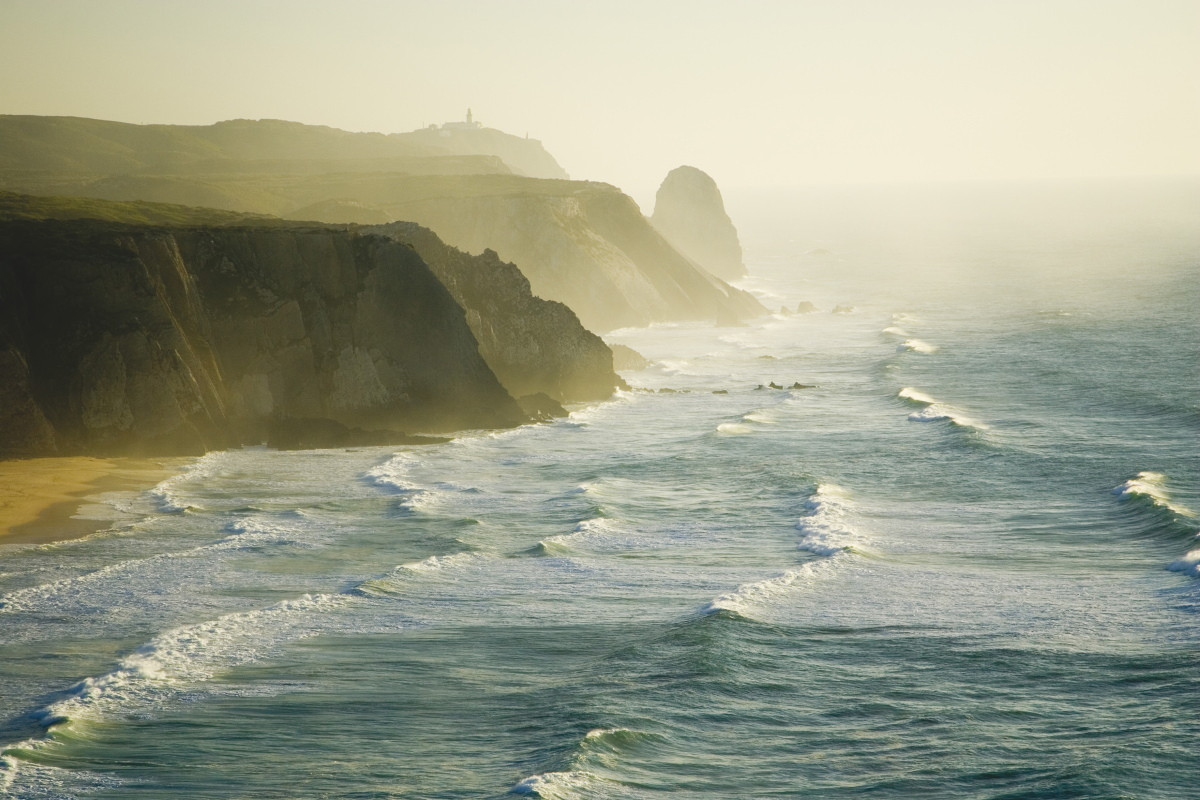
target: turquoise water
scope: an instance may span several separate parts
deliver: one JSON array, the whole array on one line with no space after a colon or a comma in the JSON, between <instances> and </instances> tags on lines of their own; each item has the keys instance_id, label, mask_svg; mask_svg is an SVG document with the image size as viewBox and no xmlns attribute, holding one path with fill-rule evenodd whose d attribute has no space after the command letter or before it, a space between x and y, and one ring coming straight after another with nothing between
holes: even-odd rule
<instances>
[{"instance_id":1,"label":"turquoise water","mask_svg":"<svg viewBox=\"0 0 1200 800\"><path fill-rule=\"evenodd\" d=\"M84 511L113 521L109 529L84 540L0 549L0 794L18 798L491 798L526 795L550 798L1195 798L1200 686L1200 371L1200 216L1193 189L1130 191L1082 209L1080 195L936 194L917 207L887 194L734 198L753 276L744 283L773 308L811 300L818 313L772 316L735 329L688 323L613 333L655 362L625 377L638 388L554 424L468 434L441 446L279 453L259 448L208 454L146 495L112 493Z\"/></svg>"}]
</instances>

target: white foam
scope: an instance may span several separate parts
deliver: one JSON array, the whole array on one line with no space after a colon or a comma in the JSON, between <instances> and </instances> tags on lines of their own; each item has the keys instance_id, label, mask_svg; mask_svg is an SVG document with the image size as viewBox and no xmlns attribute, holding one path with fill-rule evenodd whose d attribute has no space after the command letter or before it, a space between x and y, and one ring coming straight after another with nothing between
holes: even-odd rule
<instances>
[{"instance_id":1,"label":"white foam","mask_svg":"<svg viewBox=\"0 0 1200 800\"><path fill-rule=\"evenodd\" d=\"M87 678L69 689L67 698L50 704L35 715L48 727L73 719L99 719L161 702L165 697L208 679L219 670L255 660L264 648L282 641L304 637L316 632L305 622L315 613L335 609L350 601L345 595L305 595L264 608L225 615L214 620L178 627L159 635L121 660L113 670L102 675Z\"/></svg>"},{"instance_id":2,"label":"white foam","mask_svg":"<svg viewBox=\"0 0 1200 800\"><path fill-rule=\"evenodd\" d=\"M297 537L298 529L283 521L254 517L242 517L228 524L225 530L230 534L218 541L178 551L162 553L115 563L83 574L21 589L0 596L0 613L32 610L57 602L60 606L65 602L92 607L99 601L101 592L97 585L108 582L121 587L121 592L127 592L132 581L161 565L206 554L281 544L304 545ZM293 515L302 516L297 510ZM67 609L60 608L65 614Z\"/></svg>"},{"instance_id":3,"label":"white foam","mask_svg":"<svg viewBox=\"0 0 1200 800\"><path fill-rule=\"evenodd\" d=\"M183 487L191 482L213 477L219 474L219 465L226 457L225 451L213 451L196 459L181 472L165 479L148 491L148 495L157 505L160 511L171 513L185 512L196 505L185 498Z\"/></svg>"},{"instance_id":4,"label":"white foam","mask_svg":"<svg viewBox=\"0 0 1200 800\"><path fill-rule=\"evenodd\" d=\"M931 396L911 387L904 387L897 393L897 397L912 404L924 406L918 410L908 415L908 420L923 423L945 421L960 427L969 428L981 431L989 429L987 425L936 399Z\"/></svg>"},{"instance_id":5,"label":"white foam","mask_svg":"<svg viewBox=\"0 0 1200 800\"><path fill-rule=\"evenodd\" d=\"M938 402L936 399L912 387L904 387L896 394L900 398L917 404L926 405L932 405Z\"/></svg>"},{"instance_id":6,"label":"white foam","mask_svg":"<svg viewBox=\"0 0 1200 800\"><path fill-rule=\"evenodd\" d=\"M770 605L779 598L786 595L805 579L814 577L817 571L814 562L763 580L742 584L732 591L718 596L701 607L701 613L710 614L720 611L730 611L749 619L755 619L759 610Z\"/></svg>"},{"instance_id":7,"label":"white foam","mask_svg":"<svg viewBox=\"0 0 1200 800\"><path fill-rule=\"evenodd\" d=\"M403 571L421 573L436 572L470 565L486 557L481 554L468 552L461 552L452 554L431 556L418 562L412 562L398 566L393 574L399 574Z\"/></svg>"},{"instance_id":8,"label":"white foam","mask_svg":"<svg viewBox=\"0 0 1200 800\"><path fill-rule=\"evenodd\" d=\"M1196 577L1200 577L1200 548L1189 551L1181 558L1168 565L1167 569Z\"/></svg>"},{"instance_id":9,"label":"white foam","mask_svg":"<svg viewBox=\"0 0 1200 800\"><path fill-rule=\"evenodd\" d=\"M730 422L717 425L716 431L719 435L730 436L742 436L754 434L755 430L753 426L742 422Z\"/></svg>"},{"instance_id":10,"label":"white foam","mask_svg":"<svg viewBox=\"0 0 1200 800\"><path fill-rule=\"evenodd\" d=\"M937 352L939 348L936 346L915 338L909 338L896 346L897 352L914 352L922 354L931 354Z\"/></svg>"},{"instance_id":11,"label":"white foam","mask_svg":"<svg viewBox=\"0 0 1200 800\"><path fill-rule=\"evenodd\" d=\"M366 472L363 477L367 482L401 496L401 505L413 510L430 505L435 500L435 492L429 488L418 485L409 478L409 473L415 465L415 458L407 453L400 453Z\"/></svg>"},{"instance_id":12,"label":"white foam","mask_svg":"<svg viewBox=\"0 0 1200 800\"><path fill-rule=\"evenodd\" d=\"M804 504L809 513L795 524L802 535L797 548L823 556L832 556L853 551L864 553L870 552L868 539L848 523L854 507L847 490L833 484L819 484L814 495Z\"/></svg>"},{"instance_id":13,"label":"white foam","mask_svg":"<svg viewBox=\"0 0 1200 800\"><path fill-rule=\"evenodd\" d=\"M583 796L591 796L587 793L595 790L602 779L592 773L581 771L561 771L544 773L526 778L511 789L511 794L536 796L548 800L566 800Z\"/></svg>"},{"instance_id":14,"label":"white foam","mask_svg":"<svg viewBox=\"0 0 1200 800\"><path fill-rule=\"evenodd\" d=\"M1183 517L1196 517L1195 512L1184 506L1174 502L1167 488L1168 479L1165 474L1152 471L1141 471L1133 478L1126 481L1113 489L1113 493L1126 500L1144 497L1155 505Z\"/></svg>"},{"instance_id":15,"label":"white foam","mask_svg":"<svg viewBox=\"0 0 1200 800\"><path fill-rule=\"evenodd\" d=\"M908 338L910 334L906 331L896 326L889 326L881 330L882 333L904 338Z\"/></svg>"}]
</instances>

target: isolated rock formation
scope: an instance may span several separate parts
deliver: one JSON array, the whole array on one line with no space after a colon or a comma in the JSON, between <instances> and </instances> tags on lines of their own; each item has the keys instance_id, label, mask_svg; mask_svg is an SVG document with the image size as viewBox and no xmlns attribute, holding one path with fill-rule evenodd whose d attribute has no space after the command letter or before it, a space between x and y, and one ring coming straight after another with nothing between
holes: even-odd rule
<instances>
[{"instance_id":1,"label":"isolated rock formation","mask_svg":"<svg viewBox=\"0 0 1200 800\"><path fill-rule=\"evenodd\" d=\"M666 176L657 193L655 207L651 220L654 226L679 251L713 274L726 281L735 280L746 275L742 251L736 230L724 207L722 196L716 184L710 176L695 167L682 166L673 170Z\"/></svg>"},{"instance_id":2,"label":"isolated rock formation","mask_svg":"<svg viewBox=\"0 0 1200 800\"><path fill-rule=\"evenodd\" d=\"M293 419L329 420L352 429L441 430L515 425L526 418L481 357L462 310L413 249L385 238L331 228L265 227L150 228L93 221L0 221L0 393L3 397L0 455L188 453L266 439L273 421Z\"/></svg>"}]
</instances>

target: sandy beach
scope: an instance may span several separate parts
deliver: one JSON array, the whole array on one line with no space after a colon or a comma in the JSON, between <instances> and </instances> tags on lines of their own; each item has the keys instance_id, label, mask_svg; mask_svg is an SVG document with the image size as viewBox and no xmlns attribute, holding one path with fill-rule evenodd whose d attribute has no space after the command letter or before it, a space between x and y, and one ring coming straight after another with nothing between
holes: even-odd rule
<instances>
[{"instance_id":1,"label":"sandy beach","mask_svg":"<svg viewBox=\"0 0 1200 800\"><path fill-rule=\"evenodd\" d=\"M180 470L187 459L152 459L69 457L10 460L0 460L0 543L32 542L43 543L83 536L107 526L103 520L79 519L74 516L89 499L105 492L146 490Z\"/></svg>"}]
</instances>

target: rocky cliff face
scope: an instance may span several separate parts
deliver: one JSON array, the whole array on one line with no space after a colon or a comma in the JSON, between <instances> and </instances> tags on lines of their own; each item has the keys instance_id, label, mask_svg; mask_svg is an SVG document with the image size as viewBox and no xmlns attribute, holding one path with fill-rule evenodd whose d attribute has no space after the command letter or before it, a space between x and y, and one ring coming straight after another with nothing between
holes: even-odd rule
<instances>
[{"instance_id":1,"label":"rocky cliff face","mask_svg":"<svg viewBox=\"0 0 1200 800\"><path fill-rule=\"evenodd\" d=\"M587 329L603 331L661 321L696 319L730 322L764 313L764 309L753 297L712 276L675 250L648 222L632 199L609 185L592 183L529 181L524 190L452 194L430 192L387 209L432 229L453 246L473 252L494 249L502 259L514 262L528 278L535 295L563 302L576 312Z\"/></svg>"},{"instance_id":2,"label":"rocky cliff face","mask_svg":"<svg viewBox=\"0 0 1200 800\"><path fill-rule=\"evenodd\" d=\"M329 228L148 228L92 221L0 222L0 455L187 453L265 439L272 420L317 418L351 426L442 430L511 425L525 418L482 358L460 307L412 248L382 237Z\"/></svg>"},{"instance_id":3,"label":"rocky cliff face","mask_svg":"<svg viewBox=\"0 0 1200 800\"><path fill-rule=\"evenodd\" d=\"M605 399L624 382L614 372L612 351L598 336L583 328L574 312L564 304L533 296L528 280L515 265L502 261L494 251L486 250L476 257L445 244L435 233L414 223L400 222L370 229L413 247L465 310L467 322L479 344L479 351L507 390L516 398L542 393L561 403Z\"/></svg>"},{"instance_id":4,"label":"rocky cliff face","mask_svg":"<svg viewBox=\"0 0 1200 800\"><path fill-rule=\"evenodd\" d=\"M734 280L746 275L742 251L736 230L725 209L720 191L711 177L695 167L682 166L673 170L666 176L657 193L655 208L651 218L653 225L674 247L708 271L725 280Z\"/></svg>"}]
</instances>

